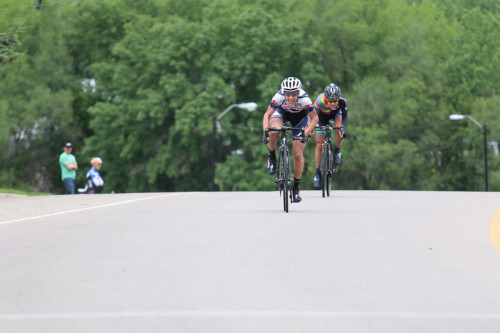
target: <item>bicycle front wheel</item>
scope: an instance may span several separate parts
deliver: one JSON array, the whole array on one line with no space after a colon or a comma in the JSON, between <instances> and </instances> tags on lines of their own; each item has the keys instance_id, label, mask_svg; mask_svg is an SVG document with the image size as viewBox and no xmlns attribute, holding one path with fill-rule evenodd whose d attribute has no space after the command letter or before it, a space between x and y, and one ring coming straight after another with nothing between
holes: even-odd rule
<instances>
[{"instance_id":1,"label":"bicycle front wheel","mask_svg":"<svg viewBox=\"0 0 500 333\"><path fill-rule=\"evenodd\" d=\"M329 146L328 161L327 166L326 189L327 196L330 196L330 192L332 187L332 183L333 179L332 179L334 171L333 170L333 153L331 149L331 146Z\"/></svg>"},{"instance_id":2,"label":"bicycle front wheel","mask_svg":"<svg viewBox=\"0 0 500 333\"><path fill-rule=\"evenodd\" d=\"M282 169L282 179L283 197L283 201L284 211L288 213L288 207L289 185L289 156L288 149L286 146L281 152L280 161L281 159L282 163L280 163L280 169Z\"/></svg>"},{"instance_id":3,"label":"bicycle front wheel","mask_svg":"<svg viewBox=\"0 0 500 333\"><path fill-rule=\"evenodd\" d=\"M327 177L328 171L328 164L330 152L330 147L327 143L323 144L323 150L321 160L320 173L321 177L320 182L322 190L322 195L324 198L327 191L328 181Z\"/></svg>"}]
</instances>

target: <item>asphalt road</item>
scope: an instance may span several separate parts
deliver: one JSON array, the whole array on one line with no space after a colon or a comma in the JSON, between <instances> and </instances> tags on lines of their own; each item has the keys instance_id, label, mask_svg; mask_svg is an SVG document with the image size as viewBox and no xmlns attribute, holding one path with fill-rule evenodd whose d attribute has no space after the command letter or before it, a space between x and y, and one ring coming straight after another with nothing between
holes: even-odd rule
<instances>
[{"instance_id":1,"label":"asphalt road","mask_svg":"<svg viewBox=\"0 0 500 333\"><path fill-rule=\"evenodd\" d=\"M309 332L498 332L500 325L500 248L500 193L465 192L337 191L329 198L322 198L320 191L302 191L303 202L290 205L290 213L284 213L278 192L157 193L26 197L18 196L0 197L0 333L51 332L121 332Z\"/></svg>"}]
</instances>

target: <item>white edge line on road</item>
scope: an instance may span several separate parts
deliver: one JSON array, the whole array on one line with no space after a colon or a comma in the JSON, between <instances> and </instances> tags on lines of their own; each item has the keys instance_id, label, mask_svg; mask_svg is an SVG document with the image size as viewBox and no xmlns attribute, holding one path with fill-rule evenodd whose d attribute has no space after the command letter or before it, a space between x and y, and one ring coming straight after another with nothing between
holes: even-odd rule
<instances>
[{"instance_id":1,"label":"white edge line on road","mask_svg":"<svg viewBox=\"0 0 500 333\"><path fill-rule=\"evenodd\" d=\"M0 222L0 225L31 220L60 215L78 212L89 210L102 208L119 205L145 200L159 198L163 197L177 195L181 193L169 193L165 194L129 200L102 205L77 209L59 212L42 215L13 220L8 221Z\"/></svg>"},{"instance_id":2,"label":"white edge line on road","mask_svg":"<svg viewBox=\"0 0 500 333\"><path fill-rule=\"evenodd\" d=\"M0 315L0 320L16 320L39 319L76 319L109 318L158 317L313 317L336 318L385 318L430 319L500 319L500 313L445 313L433 312L429 313L423 312L341 312L319 311L152 311L150 312L100 312L92 313L43 313L21 314L4 314Z\"/></svg>"}]
</instances>

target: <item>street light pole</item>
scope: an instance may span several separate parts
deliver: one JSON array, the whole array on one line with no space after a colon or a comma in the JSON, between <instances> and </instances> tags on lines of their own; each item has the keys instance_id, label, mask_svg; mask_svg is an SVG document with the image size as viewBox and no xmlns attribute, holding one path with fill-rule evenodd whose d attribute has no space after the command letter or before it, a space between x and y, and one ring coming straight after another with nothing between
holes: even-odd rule
<instances>
[{"instance_id":1,"label":"street light pole","mask_svg":"<svg viewBox=\"0 0 500 333\"><path fill-rule=\"evenodd\" d=\"M212 140L211 145L212 149L211 150L212 154L211 159L211 191L215 191L215 166L216 146L216 127L217 117L213 115L212 120L213 124L212 129Z\"/></svg>"},{"instance_id":2,"label":"street light pole","mask_svg":"<svg viewBox=\"0 0 500 333\"><path fill-rule=\"evenodd\" d=\"M458 120L469 119L475 123L478 127L482 128L483 134L484 157L484 169L485 177L484 175L485 183L485 191L488 192L488 174L487 153L487 126L485 125L481 125L479 122L469 115L453 114L449 116L450 120Z\"/></svg>"},{"instance_id":3,"label":"street light pole","mask_svg":"<svg viewBox=\"0 0 500 333\"><path fill-rule=\"evenodd\" d=\"M483 125L483 129L484 145L484 158L485 176L485 191L488 192L488 173L487 154L487 126L485 125Z\"/></svg>"},{"instance_id":4,"label":"street light pole","mask_svg":"<svg viewBox=\"0 0 500 333\"><path fill-rule=\"evenodd\" d=\"M237 107L238 108L245 109L249 112L255 111L257 107L257 104L253 102L248 103L232 104L225 109L222 113L217 116L212 116L212 147L211 151L212 155L211 162L211 191L215 191L215 168L216 160L215 162L216 156L216 131L219 120L232 109Z\"/></svg>"}]
</instances>

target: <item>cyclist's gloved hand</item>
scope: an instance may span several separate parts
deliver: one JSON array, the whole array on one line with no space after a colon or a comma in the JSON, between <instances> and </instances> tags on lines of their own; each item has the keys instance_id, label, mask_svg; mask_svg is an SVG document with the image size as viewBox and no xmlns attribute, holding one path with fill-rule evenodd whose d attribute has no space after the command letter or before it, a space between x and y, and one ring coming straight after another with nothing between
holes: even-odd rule
<instances>
[{"instance_id":1,"label":"cyclist's gloved hand","mask_svg":"<svg viewBox=\"0 0 500 333\"><path fill-rule=\"evenodd\" d=\"M261 141L263 144L267 144L269 141L269 135L266 133L264 133L262 138Z\"/></svg>"},{"instance_id":2,"label":"cyclist's gloved hand","mask_svg":"<svg viewBox=\"0 0 500 333\"><path fill-rule=\"evenodd\" d=\"M302 143L306 143L308 140L308 135L305 134L305 129L302 129L300 136L300 140Z\"/></svg>"}]
</instances>

